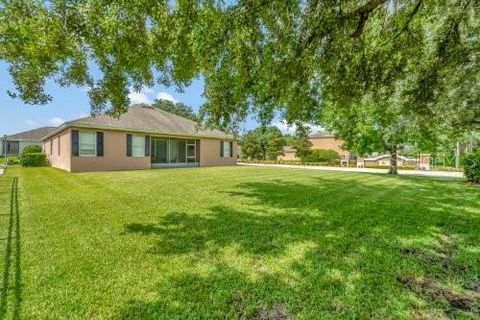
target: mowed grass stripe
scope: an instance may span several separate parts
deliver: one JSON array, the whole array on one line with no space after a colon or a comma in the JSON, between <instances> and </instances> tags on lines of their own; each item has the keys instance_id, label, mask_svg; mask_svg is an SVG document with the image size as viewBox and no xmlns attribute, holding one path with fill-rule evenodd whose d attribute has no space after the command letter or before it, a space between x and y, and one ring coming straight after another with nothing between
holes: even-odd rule
<instances>
[{"instance_id":1,"label":"mowed grass stripe","mask_svg":"<svg viewBox=\"0 0 480 320\"><path fill-rule=\"evenodd\" d=\"M466 288L469 283L477 281L480 265L478 258L480 235L478 188L456 181L437 179L277 168L238 167L196 168L72 174L50 168L12 168L0 181L0 198L3 178L20 177L19 189L22 238L22 268L23 282L21 318L114 319L224 319L255 318L262 314L287 314L291 319L346 318L411 318L415 316L474 316L474 309L457 309L441 294L430 295L411 284L423 278L431 290L441 287L444 292L460 295L471 294ZM441 250L448 260L436 260L429 253Z\"/></svg>"}]
</instances>

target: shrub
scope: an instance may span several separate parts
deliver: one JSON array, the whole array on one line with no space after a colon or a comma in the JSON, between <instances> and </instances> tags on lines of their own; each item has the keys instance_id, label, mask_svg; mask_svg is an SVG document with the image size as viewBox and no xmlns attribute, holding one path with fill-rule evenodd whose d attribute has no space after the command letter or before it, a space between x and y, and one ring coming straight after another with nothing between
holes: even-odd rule
<instances>
[{"instance_id":1,"label":"shrub","mask_svg":"<svg viewBox=\"0 0 480 320\"><path fill-rule=\"evenodd\" d=\"M480 151L475 151L477 152L470 153L466 155L463 159L462 163L464 168L464 172L467 179L472 182L476 183L480 183Z\"/></svg>"},{"instance_id":2,"label":"shrub","mask_svg":"<svg viewBox=\"0 0 480 320\"><path fill-rule=\"evenodd\" d=\"M22 153L20 160L21 165L25 167L29 166L34 167L45 166L47 163L47 159L45 154L43 153Z\"/></svg>"},{"instance_id":3,"label":"shrub","mask_svg":"<svg viewBox=\"0 0 480 320\"><path fill-rule=\"evenodd\" d=\"M335 164L339 163L340 158L339 154L335 151L334 150L330 150L316 149L317 150L312 150L308 155L302 158L302 162L326 162L330 163Z\"/></svg>"},{"instance_id":4,"label":"shrub","mask_svg":"<svg viewBox=\"0 0 480 320\"><path fill-rule=\"evenodd\" d=\"M20 155L34 153L40 153L42 152L42 148L38 145L31 144L24 147L21 152Z\"/></svg>"}]
</instances>

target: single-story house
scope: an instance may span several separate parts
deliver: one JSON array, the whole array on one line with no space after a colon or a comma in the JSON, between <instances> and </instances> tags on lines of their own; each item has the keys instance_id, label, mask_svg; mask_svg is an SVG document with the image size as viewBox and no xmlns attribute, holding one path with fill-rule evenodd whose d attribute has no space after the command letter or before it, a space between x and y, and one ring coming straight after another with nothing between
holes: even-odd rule
<instances>
[{"instance_id":1,"label":"single-story house","mask_svg":"<svg viewBox=\"0 0 480 320\"><path fill-rule=\"evenodd\" d=\"M199 129L194 121L179 116L145 104L130 106L126 113L121 115L117 118L107 115L92 116L67 122L50 133L43 138L43 150L47 155L49 163L53 166L72 172L143 169L163 167L179 167L233 165L237 164L237 144L233 137L219 130Z\"/></svg>"},{"instance_id":2,"label":"single-story house","mask_svg":"<svg viewBox=\"0 0 480 320\"><path fill-rule=\"evenodd\" d=\"M318 149L329 150L333 150L337 152L340 156L341 160L348 160L350 156L350 151L343 149L344 141L339 139L336 139L334 135L327 132L319 132L309 136L309 139L312 144L311 149L314 150ZM283 155L278 156L278 160L299 160L296 156L295 150L290 146L286 146L283 150Z\"/></svg>"},{"instance_id":3,"label":"single-story house","mask_svg":"<svg viewBox=\"0 0 480 320\"><path fill-rule=\"evenodd\" d=\"M384 154L378 156L372 157L368 157L364 158L360 157L357 158L357 167L368 167L368 165L381 166L390 166L391 158L390 154ZM409 158L404 156L398 155L397 158L397 166L416 166L418 161L416 158Z\"/></svg>"},{"instance_id":4,"label":"single-story house","mask_svg":"<svg viewBox=\"0 0 480 320\"><path fill-rule=\"evenodd\" d=\"M42 146L42 138L53 131L56 127L49 127L47 126L18 133L6 136L5 140L2 136L0 146L0 154L5 156L5 151L7 155L17 155L23 150L25 146L30 145L37 145Z\"/></svg>"},{"instance_id":5,"label":"single-story house","mask_svg":"<svg viewBox=\"0 0 480 320\"><path fill-rule=\"evenodd\" d=\"M397 157L397 166L405 166L414 167L419 170L430 170L431 156L430 154L419 154L417 158L408 157L399 155ZM390 154L385 154L376 156L363 158L364 157L357 157L357 167L368 167L369 165L380 166L390 166L391 162L391 158Z\"/></svg>"}]
</instances>

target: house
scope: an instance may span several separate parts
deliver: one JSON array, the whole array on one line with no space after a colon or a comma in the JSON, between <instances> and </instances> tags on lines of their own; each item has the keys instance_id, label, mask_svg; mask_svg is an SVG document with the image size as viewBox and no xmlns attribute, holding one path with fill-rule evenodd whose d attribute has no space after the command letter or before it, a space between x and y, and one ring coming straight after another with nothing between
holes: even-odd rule
<instances>
[{"instance_id":1,"label":"house","mask_svg":"<svg viewBox=\"0 0 480 320\"><path fill-rule=\"evenodd\" d=\"M56 127L47 127L49 126L26 131L11 135L7 136L5 140L2 139L2 143L0 145L0 154L5 156L5 151L7 155L18 155L22 151L25 146L32 144L42 146L42 138L53 131Z\"/></svg>"},{"instance_id":2,"label":"house","mask_svg":"<svg viewBox=\"0 0 480 320\"><path fill-rule=\"evenodd\" d=\"M360 157L357 157L357 167L361 167L376 166L390 166L391 162L391 154L382 154L382 155L371 157L364 158ZM397 166L409 166L413 167L417 166L418 160L415 158L409 158L404 156L398 155L397 158Z\"/></svg>"},{"instance_id":3,"label":"house","mask_svg":"<svg viewBox=\"0 0 480 320\"><path fill-rule=\"evenodd\" d=\"M348 160L350 156L350 151L343 149L344 141L339 139L336 139L334 135L327 132L317 132L319 133L312 134L309 138L312 145L311 149L313 150L317 149L330 150L336 151L340 156L341 160Z\"/></svg>"},{"instance_id":4,"label":"house","mask_svg":"<svg viewBox=\"0 0 480 320\"><path fill-rule=\"evenodd\" d=\"M397 166L414 167L419 170L430 170L431 156L430 154L419 154L418 158L414 158L397 155ZM362 168L370 166L390 166L391 162L391 158L390 154L384 154L377 156L364 158L362 157L357 157L357 166Z\"/></svg>"},{"instance_id":5,"label":"house","mask_svg":"<svg viewBox=\"0 0 480 320\"><path fill-rule=\"evenodd\" d=\"M314 150L318 149L329 150L333 150L337 152L340 156L341 160L348 160L350 156L350 152L343 149L344 140L336 139L335 136L327 132L319 132L309 136L309 139L312 145L311 149ZM296 157L295 150L290 146L285 146L283 150L283 155L278 156L278 160L300 160Z\"/></svg>"},{"instance_id":6,"label":"house","mask_svg":"<svg viewBox=\"0 0 480 320\"><path fill-rule=\"evenodd\" d=\"M142 169L165 167L215 166L224 165L235 165L237 161L237 145L232 136L218 130L198 129L196 122L145 104L131 106L128 111L117 118L107 115L92 116L67 122L44 137L43 142L43 149L51 166L73 172Z\"/></svg>"}]
</instances>

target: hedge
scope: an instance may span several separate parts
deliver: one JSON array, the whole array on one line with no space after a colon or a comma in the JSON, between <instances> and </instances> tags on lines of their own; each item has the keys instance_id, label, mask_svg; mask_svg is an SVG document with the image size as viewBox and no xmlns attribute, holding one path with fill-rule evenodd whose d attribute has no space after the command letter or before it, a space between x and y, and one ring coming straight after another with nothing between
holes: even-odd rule
<instances>
[{"instance_id":1,"label":"hedge","mask_svg":"<svg viewBox=\"0 0 480 320\"><path fill-rule=\"evenodd\" d=\"M340 162L340 156L337 152L333 150L316 149L311 151L308 155L302 158L302 162L325 162L335 164Z\"/></svg>"},{"instance_id":2,"label":"hedge","mask_svg":"<svg viewBox=\"0 0 480 320\"><path fill-rule=\"evenodd\" d=\"M463 161L464 173L465 175L468 180L475 183L480 183L480 151L476 151L468 154L464 157L462 163Z\"/></svg>"},{"instance_id":3,"label":"hedge","mask_svg":"<svg viewBox=\"0 0 480 320\"><path fill-rule=\"evenodd\" d=\"M47 159L45 154L43 153L24 153L20 158L20 162L22 166L26 167L31 166L29 167L34 167L45 166L47 163Z\"/></svg>"},{"instance_id":4,"label":"hedge","mask_svg":"<svg viewBox=\"0 0 480 320\"><path fill-rule=\"evenodd\" d=\"M243 159L239 159L239 162L242 163L264 164L277 164L290 165L317 166L340 166L340 160L331 161L329 162L309 162L307 163L296 160L255 160Z\"/></svg>"},{"instance_id":5,"label":"hedge","mask_svg":"<svg viewBox=\"0 0 480 320\"><path fill-rule=\"evenodd\" d=\"M42 152L42 148L38 145L31 144L24 147L21 152L20 155L25 154L37 153L41 153Z\"/></svg>"}]
</instances>

